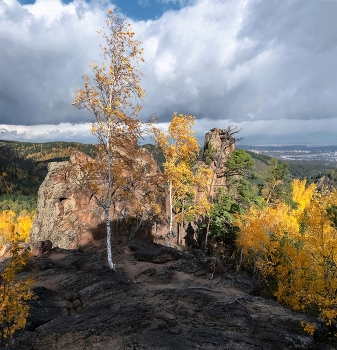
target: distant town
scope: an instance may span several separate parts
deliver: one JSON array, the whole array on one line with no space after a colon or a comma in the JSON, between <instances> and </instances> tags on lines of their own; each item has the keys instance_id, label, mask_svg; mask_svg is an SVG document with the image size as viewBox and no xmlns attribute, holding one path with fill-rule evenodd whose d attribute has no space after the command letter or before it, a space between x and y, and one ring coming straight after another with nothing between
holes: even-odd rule
<instances>
[{"instance_id":1,"label":"distant town","mask_svg":"<svg viewBox=\"0 0 337 350\"><path fill-rule=\"evenodd\" d=\"M254 146L246 145L238 145L238 148L250 151L259 154L261 154L275 158L286 161L317 161L322 162L337 163L337 145L323 145L325 146L317 145L278 145L262 146L252 145Z\"/></svg>"}]
</instances>

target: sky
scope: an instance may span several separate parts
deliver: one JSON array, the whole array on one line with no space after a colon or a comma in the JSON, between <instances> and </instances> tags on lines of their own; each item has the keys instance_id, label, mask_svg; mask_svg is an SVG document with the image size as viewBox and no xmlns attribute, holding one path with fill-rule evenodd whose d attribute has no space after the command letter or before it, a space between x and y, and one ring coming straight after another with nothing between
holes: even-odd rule
<instances>
[{"instance_id":1,"label":"sky","mask_svg":"<svg viewBox=\"0 0 337 350\"><path fill-rule=\"evenodd\" d=\"M104 27L107 9L116 6L119 14L126 19L136 33L135 38L143 43L145 63L139 67L142 73L141 86L147 92L139 118L144 121L153 116L159 119L159 126L166 128L174 112L196 116L195 132L201 143L206 132L213 128L238 127L244 144L337 144L337 0L110 0L66 0L0 0L0 140L42 142L62 140L89 143L97 141L90 133L90 114L71 105L78 87L83 87L82 73L90 73L89 65L100 59L102 38L97 32Z\"/></svg>"}]
</instances>

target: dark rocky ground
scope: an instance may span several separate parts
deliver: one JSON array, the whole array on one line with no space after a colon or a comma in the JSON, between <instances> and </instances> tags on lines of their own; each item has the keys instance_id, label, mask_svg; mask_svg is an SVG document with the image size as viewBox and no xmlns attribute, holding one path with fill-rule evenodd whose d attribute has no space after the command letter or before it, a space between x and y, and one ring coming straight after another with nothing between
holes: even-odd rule
<instances>
[{"instance_id":1,"label":"dark rocky ground","mask_svg":"<svg viewBox=\"0 0 337 350\"><path fill-rule=\"evenodd\" d=\"M313 321L309 316L288 310L272 300L257 296L256 282L250 277L244 274L224 273L212 277L212 261L205 258L199 251L187 253L140 241L134 241L114 247L114 257L117 264L117 272L111 271L107 266L105 248L101 245L91 245L79 250L66 250L54 248L49 256L45 255L30 260L27 273L32 273L36 281L34 289L39 298L31 303L31 314L25 330L18 332L16 350L44 350L63 349L67 350L112 349L185 349L271 350L300 349L315 349L320 350L337 349L336 345L324 342L325 330L320 330L314 338L304 332L301 326L301 321Z\"/></svg>"}]
</instances>

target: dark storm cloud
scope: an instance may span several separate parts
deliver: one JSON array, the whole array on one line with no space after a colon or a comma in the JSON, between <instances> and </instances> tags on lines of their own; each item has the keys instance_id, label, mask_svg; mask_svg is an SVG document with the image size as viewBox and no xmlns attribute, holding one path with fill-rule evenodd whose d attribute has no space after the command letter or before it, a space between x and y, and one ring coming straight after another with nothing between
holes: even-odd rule
<instances>
[{"instance_id":1,"label":"dark storm cloud","mask_svg":"<svg viewBox=\"0 0 337 350\"><path fill-rule=\"evenodd\" d=\"M246 40L252 42L252 47L240 53L239 60L240 64L245 64L249 60L244 60L243 56L254 58L266 54L271 56L273 60L267 60L263 70L258 70L249 77L249 81L254 84L247 94L251 96L254 92L263 97L260 112L255 116L265 119L273 118L310 119L333 118L337 116L335 98L337 91L337 72L334 68L337 56L337 23L335 19L337 14L337 2L327 1L250 1L243 20L243 25L237 36L240 41Z\"/></svg>"},{"instance_id":2,"label":"dark storm cloud","mask_svg":"<svg viewBox=\"0 0 337 350\"><path fill-rule=\"evenodd\" d=\"M71 104L78 86L82 84L81 76L84 66L92 61L90 51L84 43L86 39L93 41L98 39L97 33L84 33L79 24L83 23L85 16L93 10L89 7L79 6L75 9L62 12L57 17L57 11L63 9L62 4L57 1L50 1L50 11L56 10L55 18L48 17L37 11L34 16L25 8L12 1L0 5L0 16L1 20L0 29L0 45L2 49L0 55L0 124L31 125L45 123L76 122L84 122L89 115L85 113L79 113ZM77 21L71 22L75 17ZM84 9L87 13L83 14Z\"/></svg>"},{"instance_id":3,"label":"dark storm cloud","mask_svg":"<svg viewBox=\"0 0 337 350\"><path fill-rule=\"evenodd\" d=\"M238 1L199 1L197 6L186 9L178 14L168 14L162 18L160 22L149 25L143 40L146 42L153 32L158 41L155 57L150 62L152 68L145 73L151 76L151 85L147 89L150 97L155 96L153 105L159 116L167 120L168 116L162 112L174 104L174 108L180 111L189 111L199 117L212 119L227 118L234 122L250 120L252 114L257 119L319 119L336 117L337 73L335 66L337 58L337 2L309 1L253 1L245 3ZM161 69L156 74L156 68L161 62ZM188 33L181 31L184 27L189 29Z\"/></svg>"},{"instance_id":4,"label":"dark storm cloud","mask_svg":"<svg viewBox=\"0 0 337 350\"><path fill-rule=\"evenodd\" d=\"M238 123L253 131L258 124L260 129L268 133L268 121L276 121L277 129L286 134L288 121L311 120L310 130L323 121L336 119L337 73L335 67L337 56L337 1L311 0L285 1L267 0L196 0L192 1L179 1L180 11L168 11L156 20L141 21L129 20L139 40L143 42L146 64L140 68L144 74L141 83L147 94L140 117L144 120L154 114L163 122L169 121L174 112L196 115L198 119L208 122L199 124L209 128L213 122ZM39 0L33 5L23 6L14 0L4 0L0 5L0 124L10 124L83 123L90 115L71 106L77 87L83 85L81 74L89 71L88 65L95 59L100 60L99 37L95 32L103 26L108 1L98 0L87 3L79 0L65 4L58 0ZM169 4L170 0L157 0Z\"/></svg>"}]
</instances>

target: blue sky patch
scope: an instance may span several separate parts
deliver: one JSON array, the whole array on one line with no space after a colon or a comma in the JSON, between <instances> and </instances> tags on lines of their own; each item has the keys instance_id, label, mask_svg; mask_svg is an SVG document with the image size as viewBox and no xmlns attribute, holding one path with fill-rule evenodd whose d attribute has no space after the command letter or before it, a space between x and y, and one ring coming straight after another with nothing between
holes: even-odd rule
<instances>
[{"instance_id":1,"label":"blue sky patch","mask_svg":"<svg viewBox=\"0 0 337 350\"><path fill-rule=\"evenodd\" d=\"M126 16L134 20L154 20L160 18L166 11L173 10L179 10L181 7L179 1L169 1L168 3L164 3L160 0L115 0L110 3L117 6L118 11L122 12ZM17 0L23 5L30 4L34 4L36 0ZM63 3L67 4L73 1L64 0Z\"/></svg>"}]
</instances>

